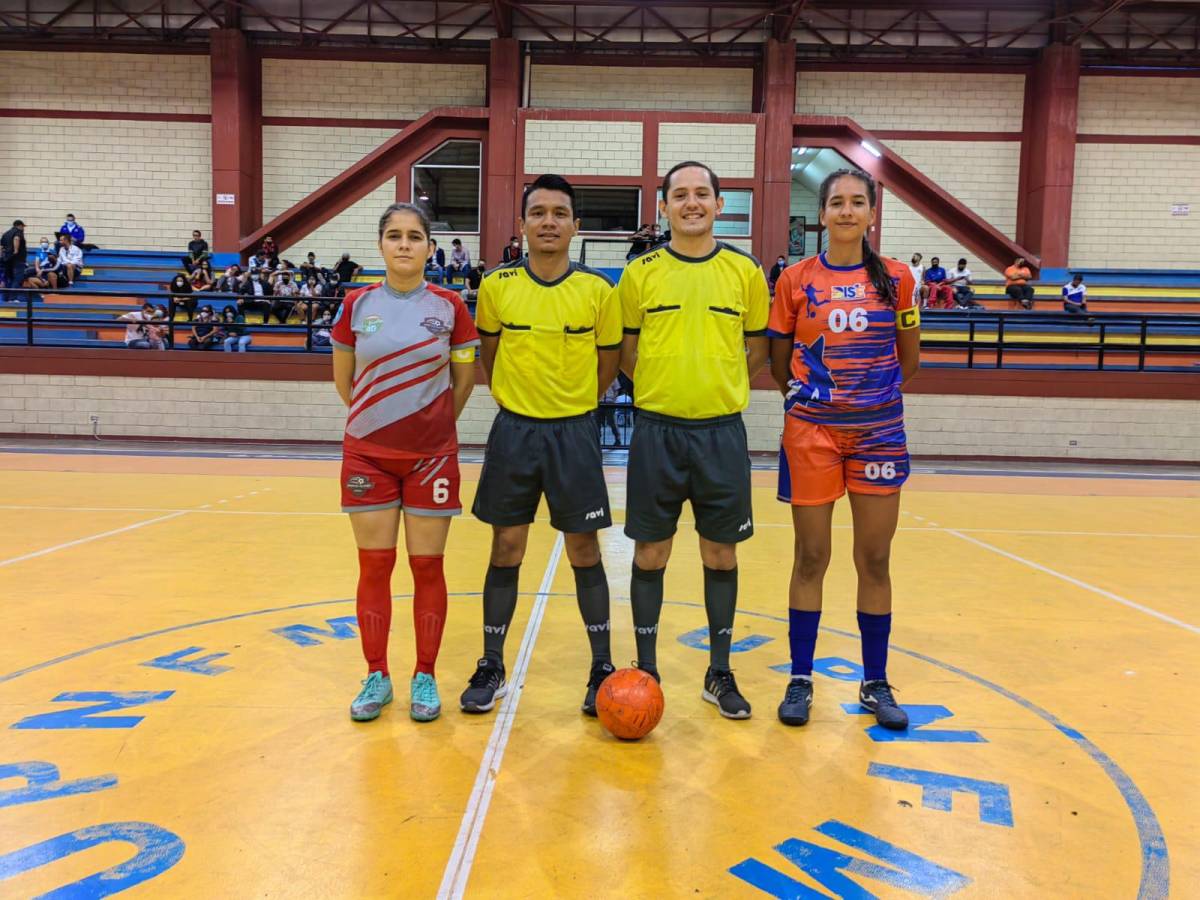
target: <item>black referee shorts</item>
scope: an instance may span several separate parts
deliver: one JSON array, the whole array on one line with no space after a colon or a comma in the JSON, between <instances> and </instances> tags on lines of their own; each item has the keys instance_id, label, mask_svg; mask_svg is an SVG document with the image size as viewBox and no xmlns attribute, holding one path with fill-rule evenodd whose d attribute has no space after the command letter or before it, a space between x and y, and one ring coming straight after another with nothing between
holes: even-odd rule
<instances>
[{"instance_id":1,"label":"black referee shorts","mask_svg":"<svg viewBox=\"0 0 1200 900\"><path fill-rule=\"evenodd\" d=\"M603 471L598 429L593 413L559 419L535 419L501 409L495 419L487 441L483 467L472 510L479 520L495 526L525 525L534 521L541 496L545 494L553 528L566 533L592 532L611 526L611 514Z\"/></svg>"},{"instance_id":2,"label":"black referee shorts","mask_svg":"<svg viewBox=\"0 0 1200 900\"><path fill-rule=\"evenodd\" d=\"M625 534L636 541L660 542L674 536L684 500L690 499L698 533L710 541L732 545L753 536L750 470L746 432L740 413L703 420L681 419L638 410L629 453Z\"/></svg>"}]
</instances>

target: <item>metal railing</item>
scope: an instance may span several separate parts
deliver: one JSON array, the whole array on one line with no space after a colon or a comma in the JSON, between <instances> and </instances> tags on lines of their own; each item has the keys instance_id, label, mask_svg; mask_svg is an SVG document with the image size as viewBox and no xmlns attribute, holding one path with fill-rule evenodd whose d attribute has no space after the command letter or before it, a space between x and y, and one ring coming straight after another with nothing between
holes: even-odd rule
<instances>
[{"instance_id":1,"label":"metal railing","mask_svg":"<svg viewBox=\"0 0 1200 900\"><path fill-rule=\"evenodd\" d=\"M1200 371L1200 315L1113 313L1068 314L1064 312L971 309L973 310L925 310L921 344L924 365L975 368L1078 368L1165 371ZM119 315L137 310L147 301L166 307L166 318L151 323L165 330L165 347L184 347L193 323L175 320L183 305L180 297L160 292L102 292L72 288L69 293L20 289L0 290L0 345L13 345L93 348L114 345L88 333L123 328L133 323L119 321ZM317 311L324 306L335 310L340 298L254 298L236 294L203 292L191 295L197 306L238 306L252 300L261 305L244 311L246 322L236 324L238 332L252 335L297 335L294 344L253 345L253 352L324 352L329 347L314 343L314 333L324 328ZM299 322L260 324L248 320L262 316L264 303L299 309ZM40 302L42 293L55 295L54 302ZM89 298L89 303L72 303L71 297ZM211 322L219 328L224 324L217 315ZM77 333L56 339L55 332ZM112 299L111 305L96 300Z\"/></svg>"}]
</instances>

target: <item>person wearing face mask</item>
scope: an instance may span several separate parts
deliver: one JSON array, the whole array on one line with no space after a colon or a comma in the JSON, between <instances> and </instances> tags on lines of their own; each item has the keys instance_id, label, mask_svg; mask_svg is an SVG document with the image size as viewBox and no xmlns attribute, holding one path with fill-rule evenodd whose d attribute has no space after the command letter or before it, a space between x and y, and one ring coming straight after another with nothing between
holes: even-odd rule
<instances>
[{"instance_id":1,"label":"person wearing face mask","mask_svg":"<svg viewBox=\"0 0 1200 900\"><path fill-rule=\"evenodd\" d=\"M762 267L751 254L714 238L714 225L724 206L718 175L702 162L686 161L671 167L662 183L659 213L670 221L670 242L637 258L623 273L615 292L621 305L624 328L621 368L634 381L637 418L629 452L625 534L635 542L630 594L639 668L659 679L656 660L658 626L663 600L663 579L684 501L690 500L698 534L711 652L701 696L729 719L749 719L752 706L740 693L729 662L738 589L737 544L754 535L747 434L741 414L749 402L749 382L766 360L770 293Z\"/></svg>"},{"instance_id":2,"label":"person wearing face mask","mask_svg":"<svg viewBox=\"0 0 1200 900\"><path fill-rule=\"evenodd\" d=\"M518 236L510 236L510 240L504 249L502 255L502 263L505 264L519 260L523 255L520 240Z\"/></svg>"},{"instance_id":3,"label":"person wearing face mask","mask_svg":"<svg viewBox=\"0 0 1200 900\"><path fill-rule=\"evenodd\" d=\"M197 302L194 296L194 291L189 279L181 273L176 273L168 289L171 298L171 302L174 307L183 307L186 311L188 322L193 320Z\"/></svg>"},{"instance_id":4,"label":"person wearing face mask","mask_svg":"<svg viewBox=\"0 0 1200 900\"><path fill-rule=\"evenodd\" d=\"M276 299L272 302L271 311L281 325L285 323L297 305L295 299L299 293L299 289L292 277L292 273L285 269L279 269L271 276L273 295Z\"/></svg>"},{"instance_id":5,"label":"person wearing face mask","mask_svg":"<svg viewBox=\"0 0 1200 900\"><path fill-rule=\"evenodd\" d=\"M776 283L779 277L787 266L786 256L780 255L777 259L769 274L768 279L769 286L773 294Z\"/></svg>"},{"instance_id":6,"label":"person wearing face mask","mask_svg":"<svg viewBox=\"0 0 1200 900\"><path fill-rule=\"evenodd\" d=\"M272 308L270 297L274 294L267 271L259 269L257 274L248 272L240 289L241 296L238 302L239 311L246 315L249 311L256 310L260 311L263 317L262 324L268 324Z\"/></svg>"},{"instance_id":7,"label":"person wearing face mask","mask_svg":"<svg viewBox=\"0 0 1200 900\"><path fill-rule=\"evenodd\" d=\"M76 220L74 214L67 214L65 222L59 230L59 234L64 234L70 236L73 243L82 249L85 236L85 230Z\"/></svg>"}]
</instances>

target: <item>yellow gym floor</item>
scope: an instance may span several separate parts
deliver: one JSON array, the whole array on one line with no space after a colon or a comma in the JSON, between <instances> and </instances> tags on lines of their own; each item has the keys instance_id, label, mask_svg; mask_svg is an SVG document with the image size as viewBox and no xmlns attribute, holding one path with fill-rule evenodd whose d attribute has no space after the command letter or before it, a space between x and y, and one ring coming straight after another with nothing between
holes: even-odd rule
<instances>
[{"instance_id":1,"label":"yellow gym floor","mask_svg":"<svg viewBox=\"0 0 1200 900\"><path fill-rule=\"evenodd\" d=\"M715 898L794 897L1182 898L1200 896L1200 777L1196 766L1200 563L1200 473L1174 470L995 470L983 463L919 470L906 489L894 556L896 607L890 675L915 724L906 734L882 733L855 706L858 658L848 508L839 505L811 723L791 730L774 718L787 678L786 594L792 539L788 509L774 500L772 471L755 471L756 536L742 547L734 665L755 716L727 722L699 698L706 657L699 557L690 524L683 525L669 569L659 657L667 706L661 726L641 743L619 743L579 711L589 659L569 566L548 523L535 525L521 579L523 595L506 654L515 689L492 716L464 717L455 702L481 650L480 597L489 532L467 514L453 522L447 556L450 613L438 671L445 711L438 722L418 726L407 717L407 676L414 658L407 565L397 564L391 657L398 698L375 723L352 724L346 711L364 673L353 617L356 569L349 524L337 510L337 462L184 449L56 452L14 448L0 454L0 602L4 617L0 667L0 896L244 897ZM635 656L627 597L631 546L615 526L602 538L613 594L614 650L619 665ZM608 471L617 518L624 504L623 470ZM464 503L469 507L479 466L464 465Z\"/></svg>"}]
</instances>

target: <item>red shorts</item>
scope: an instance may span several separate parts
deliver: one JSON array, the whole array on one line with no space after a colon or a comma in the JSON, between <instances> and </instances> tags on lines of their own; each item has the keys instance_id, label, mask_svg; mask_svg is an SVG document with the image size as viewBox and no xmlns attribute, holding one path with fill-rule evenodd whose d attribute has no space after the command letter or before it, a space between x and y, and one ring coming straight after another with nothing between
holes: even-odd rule
<instances>
[{"instance_id":1,"label":"red shorts","mask_svg":"<svg viewBox=\"0 0 1200 900\"><path fill-rule=\"evenodd\" d=\"M852 493L886 495L898 492L910 473L910 463L902 421L869 427L833 427L807 422L790 415L786 419L780 451L778 499L796 506L817 506L835 501L848 490Z\"/></svg>"},{"instance_id":2,"label":"red shorts","mask_svg":"<svg viewBox=\"0 0 1200 900\"><path fill-rule=\"evenodd\" d=\"M349 513L398 507L416 515L445 516L457 515L462 511L459 497L460 475L457 454L421 459L400 459L366 455L344 448L341 478L342 510Z\"/></svg>"}]
</instances>

